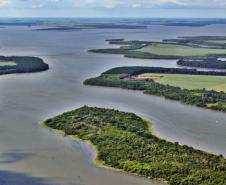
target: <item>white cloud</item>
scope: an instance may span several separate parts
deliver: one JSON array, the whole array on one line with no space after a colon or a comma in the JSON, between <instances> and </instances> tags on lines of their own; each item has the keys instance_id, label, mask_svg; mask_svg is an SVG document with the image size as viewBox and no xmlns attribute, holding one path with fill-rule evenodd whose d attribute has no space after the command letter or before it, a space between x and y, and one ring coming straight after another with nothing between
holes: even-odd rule
<instances>
[{"instance_id":1,"label":"white cloud","mask_svg":"<svg viewBox=\"0 0 226 185\"><path fill-rule=\"evenodd\" d=\"M33 10L34 9L38 9L43 7L45 5L41 4L36 4L32 5Z\"/></svg>"},{"instance_id":2,"label":"white cloud","mask_svg":"<svg viewBox=\"0 0 226 185\"><path fill-rule=\"evenodd\" d=\"M0 0L0 6L3 6L9 4L15 4L22 3L26 5L31 6L32 4L37 5L46 5L60 3L64 6L66 4L70 6L89 8L115 8L119 7L138 8L149 8L154 7L152 8L158 7L156 8L167 7L187 7L208 8L226 8L226 0Z\"/></svg>"},{"instance_id":3,"label":"white cloud","mask_svg":"<svg viewBox=\"0 0 226 185\"><path fill-rule=\"evenodd\" d=\"M11 2L9 1L11 0L0 0L0 6L3 6Z\"/></svg>"},{"instance_id":4,"label":"white cloud","mask_svg":"<svg viewBox=\"0 0 226 185\"><path fill-rule=\"evenodd\" d=\"M141 6L141 4L135 4L137 3L131 5L133 6L131 7L136 8L140 8Z\"/></svg>"},{"instance_id":5,"label":"white cloud","mask_svg":"<svg viewBox=\"0 0 226 185\"><path fill-rule=\"evenodd\" d=\"M155 7L168 6L172 5L176 7L176 6L193 7L206 8L223 7L221 6L226 7L226 0L73 0L76 6L82 6L101 7L109 7L113 8L114 7L122 7L120 6L129 7Z\"/></svg>"}]
</instances>

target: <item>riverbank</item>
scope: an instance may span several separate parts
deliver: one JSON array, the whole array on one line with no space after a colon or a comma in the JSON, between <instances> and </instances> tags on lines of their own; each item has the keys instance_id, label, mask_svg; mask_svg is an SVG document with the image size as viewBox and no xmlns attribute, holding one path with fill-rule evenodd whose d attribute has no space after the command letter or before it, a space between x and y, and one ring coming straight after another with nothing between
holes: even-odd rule
<instances>
[{"instance_id":1,"label":"riverbank","mask_svg":"<svg viewBox=\"0 0 226 185\"><path fill-rule=\"evenodd\" d=\"M60 135L61 135L77 142L83 142L83 143L88 145L92 148L93 152L92 162L99 167L106 169L108 169L119 172L125 172L125 171L107 166L103 163L104 162L98 159L99 153L99 152L96 146L88 140L83 140L78 137L79 136L73 135L68 135L63 131L59 129L54 129L46 125L45 122L42 122L40 125L40 127L44 129L48 129L48 130Z\"/></svg>"},{"instance_id":2,"label":"riverbank","mask_svg":"<svg viewBox=\"0 0 226 185\"><path fill-rule=\"evenodd\" d=\"M40 125L41 128L46 129L47 129L52 132L63 136L68 138L74 141L78 142L82 142L87 145L91 148L92 148L92 155L93 155L92 159L92 163L98 167L116 172L125 173L131 175L137 176L140 177L145 178L145 176L144 175L140 175L136 173L124 171L125 170L115 168L105 164L103 161L99 160L99 153L98 149L91 141L87 140L83 140L78 137L79 136L73 135L68 135L63 131L58 129L54 129L46 125L45 122L42 122ZM153 128L152 125L151 121L144 119L145 123L146 121L149 128L150 133L151 132L157 137L162 138L156 134L158 133L155 133ZM166 185L169 183L163 179L151 179L154 180L159 181L165 184Z\"/></svg>"}]
</instances>

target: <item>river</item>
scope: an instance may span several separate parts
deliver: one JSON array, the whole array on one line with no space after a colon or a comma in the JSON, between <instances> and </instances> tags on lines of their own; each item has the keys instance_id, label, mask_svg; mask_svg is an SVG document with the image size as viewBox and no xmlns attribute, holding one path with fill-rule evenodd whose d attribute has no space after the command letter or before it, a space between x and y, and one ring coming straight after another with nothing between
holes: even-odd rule
<instances>
[{"instance_id":1,"label":"river","mask_svg":"<svg viewBox=\"0 0 226 185\"><path fill-rule=\"evenodd\" d=\"M141 30L101 29L69 31L34 31L27 27L6 27L0 29L0 55L20 55L41 56L50 66L50 70L45 72L29 74L16 74L0 76L0 184L9 185L46 185L50 184L81 185L164 185L162 183L131 175L100 168L92 164L93 152L91 147L80 142L76 142L42 128L39 125L43 120L66 111L85 105L114 108L124 111L131 111L141 116L152 120L154 129L156 133L167 140L174 141L217 154L226 154L226 114L185 105L158 97L145 95L140 92L110 88L84 86L82 83L86 78L93 77L112 67L136 65L172 67L176 66L176 60L153 60L131 59L118 55L88 53L87 49L109 47L105 40L111 38L119 38L161 41L161 39L174 38L178 36L199 35L223 35L226 25L213 25L202 27L179 27L151 26L147 29Z\"/></svg>"}]
</instances>

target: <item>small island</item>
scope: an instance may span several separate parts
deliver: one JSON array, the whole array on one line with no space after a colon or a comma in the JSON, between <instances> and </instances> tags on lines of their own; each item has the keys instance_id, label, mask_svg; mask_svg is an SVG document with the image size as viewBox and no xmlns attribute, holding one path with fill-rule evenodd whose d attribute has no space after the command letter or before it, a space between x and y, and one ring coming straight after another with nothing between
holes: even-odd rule
<instances>
[{"instance_id":1,"label":"small island","mask_svg":"<svg viewBox=\"0 0 226 185\"><path fill-rule=\"evenodd\" d=\"M151 124L136 115L132 113L122 112L116 110L84 106L78 109L68 112L47 120L43 123L43 127L45 127L71 137L87 141L95 147L97 154L96 160L97 164L121 170L153 179L156 179L164 181L171 185L222 185L226 184L226 161L222 155L219 156L204 152L185 145L179 145L179 143L173 143L159 138L150 131Z\"/></svg>"},{"instance_id":2,"label":"small island","mask_svg":"<svg viewBox=\"0 0 226 185\"><path fill-rule=\"evenodd\" d=\"M39 72L44 71L49 69L49 65L45 63L42 59L37 57L21 56L9 56L11 57L0 56L0 75L16 73L26 73Z\"/></svg>"},{"instance_id":3,"label":"small island","mask_svg":"<svg viewBox=\"0 0 226 185\"><path fill-rule=\"evenodd\" d=\"M84 83L85 85L89 85L111 87L117 87L126 89L137 90L143 91L146 94L154 95L159 96L172 100L179 101L185 104L193 105L199 107L226 112L226 72L206 71L199 71L195 69L168 68L154 67L139 67L136 66L132 67L120 67L111 69L103 73L98 77L85 80Z\"/></svg>"}]
</instances>

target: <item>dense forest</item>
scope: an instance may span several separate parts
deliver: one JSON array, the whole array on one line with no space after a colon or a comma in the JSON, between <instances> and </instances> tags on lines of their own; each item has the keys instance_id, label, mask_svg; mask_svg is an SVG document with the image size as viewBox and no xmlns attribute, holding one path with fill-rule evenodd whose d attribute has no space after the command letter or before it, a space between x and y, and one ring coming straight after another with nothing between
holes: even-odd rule
<instances>
[{"instance_id":1,"label":"dense forest","mask_svg":"<svg viewBox=\"0 0 226 185\"><path fill-rule=\"evenodd\" d=\"M221 154L218 156L194 149L192 147L179 145L179 143L174 143L166 141L155 136L149 131L148 123L139 117L132 113L120 112L116 110L90 107L84 106L84 107L71 111L50 119L44 122L45 125L53 129L64 131L66 135L77 135L80 139L89 141L97 148L98 152L97 159L105 165L154 179L160 179L166 181L171 185L226 185L226 161Z\"/></svg>"},{"instance_id":2,"label":"dense forest","mask_svg":"<svg viewBox=\"0 0 226 185\"><path fill-rule=\"evenodd\" d=\"M104 74L127 74L131 76L137 75L145 73L156 73L175 74L182 74L199 75L207 75L222 76L226 76L226 72L208 71L199 71L195 69L176 68L172 68L154 67L148 67L133 66L129 67L119 67L111 69L103 73Z\"/></svg>"},{"instance_id":3,"label":"dense forest","mask_svg":"<svg viewBox=\"0 0 226 185\"><path fill-rule=\"evenodd\" d=\"M216 57L206 57L202 58L198 57L196 58L185 58L181 59L176 63L181 66L192 67L204 68L221 69L226 69L226 61L217 60L219 59Z\"/></svg>"},{"instance_id":4,"label":"dense forest","mask_svg":"<svg viewBox=\"0 0 226 185\"><path fill-rule=\"evenodd\" d=\"M122 67L118 68L114 68L104 73L98 77L89 79L84 81L84 84L89 85L103 86L110 87L117 87L127 89L136 90L140 90L147 94L161 96L167 99L175 100L187 104L194 105L200 107L216 110L226 112L226 93L222 92L218 92L213 90L199 89L193 89L189 90L187 89L183 89L179 87L175 87L170 85L161 84L150 79L144 80L137 80L131 79L131 75L135 75L143 73L146 73L145 68L141 67L127 67ZM137 68L142 68L137 73ZM155 69L151 67L150 69Z\"/></svg>"},{"instance_id":5,"label":"dense forest","mask_svg":"<svg viewBox=\"0 0 226 185\"><path fill-rule=\"evenodd\" d=\"M50 69L49 68L48 64L45 63L41 58L33 57L28 57L26 56L22 57L18 56L14 56L10 57L0 56L0 65L1 64L1 62L4 62L4 65L1 65L0 66L0 75L14 73L23 73L38 72L46 70ZM7 65L7 62L13 62L17 65Z\"/></svg>"}]
</instances>

